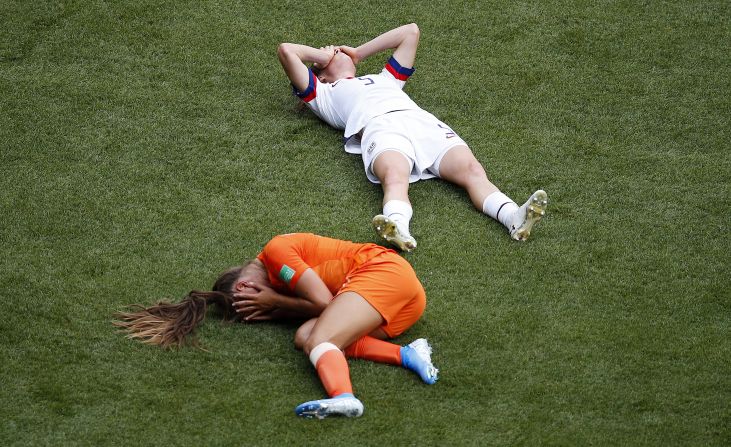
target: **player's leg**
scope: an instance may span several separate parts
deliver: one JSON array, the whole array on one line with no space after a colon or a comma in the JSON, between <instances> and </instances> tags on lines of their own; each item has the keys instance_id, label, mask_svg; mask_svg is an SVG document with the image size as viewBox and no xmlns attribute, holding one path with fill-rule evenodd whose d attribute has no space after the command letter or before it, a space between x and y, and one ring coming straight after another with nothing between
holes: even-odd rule
<instances>
[{"instance_id":1,"label":"player's leg","mask_svg":"<svg viewBox=\"0 0 731 447\"><path fill-rule=\"evenodd\" d=\"M426 339L420 338L406 346L402 346L385 340L389 337L380 327L369 334L360 338L342 350L346 358L356 358L381 363L404 367L417 373L425 383L432 384L436 382L438 377L438 371L431 362L431 347ZM295 336L295 346L299 349L303 349L304 345L312 330L317 319L310 319L297 329Z\"/></svg>"},{"instance_id":2,"label":"player's leg","mask_svg":"<svg viewBox=\"0 0 731 447\"><path fill-rule=\"evenodd\" d=\"M373 172L380 182L383 190L383 213L374 217L373 222L374 227L379 234L389 242L394 244L404 251L410 251L416 248L416 242L410 233L409 226L413 211L408 197L409 179L411 171L411 161L402 153L392 150L386 150L377 155L371 166Z\"/></svg>"},{"instance_id":3,"label":"player's leg","mask_svg":"<svg viewBox=\"0 0 731 447\"><path fill-rule=\"evenodd\" d=\"M294 341L295 347L300 350L304 350L304 345L307 340L308 339L317 320L317 318L313 318L300 325L295 334ZM389 338L387 334L379 327L373 331L367 336L381 340L385 340Z\"/></svg>"},{"instance_id":4,"label":"player's leg","mask_svg":"<svg viewBox=\"0 0 731 447\"><path fill-rule=\"evenodd\" d=\"M426 293L413 268L404 258L394 253L388 253L380 257L378 262L362 266L357 275L353 275L345 288L367 298L370 304L383 316L384 324L366 336L359 338L345 349L345 356L364 359L401 366L417 373L426 384L434 384L438 377L438 371L431 362L431 348L425 339L419 339L406 346L400 346L381 339L399 336L414 325L423 314L426 307Z\"/></svg>"},{"instance_id":5,"label":"player's leg","mask_svg":"<svg viewBox=\"0 0 731 447\"><path fill-rule=\"evenodd\" d=\"M303 347L317 371L323 386L330 398L312 401L301 404L295 410L299 416L321 418L337 415L356 417L362 415L363 405L353 394L348 365L342 349L377 328L384 322L379 312L361 296L353 292L346 292L336 297L316 320Z\"/></svg>"},{"instance_id":6,"label":"player's leg","mask_svg":"<svg viewBox=\"0 0 731 447\"><path fill-rule=\"evenodd\" d=\"M483 167L466 145L458 145L447 151L441 159L436 167L439 177L460 186L466 190L474 206L485 214L500 222L508 229L512 238L518 240L523 240L527 239L534 224L538 222L544 215L547 204L547 196L544 191L538 190L520 207L490 182Z\"/></svg>"},{"instance_id":7,"label":"player's leg","mask_svg":"<svg viewBox=\"0 0 731 447\"><path fill-rule=\"evenodd\" d=\"M407 345L403 346L368 336L364 336L353 343L344 350L345 356L349 358L358 358L403 367L416 373L424 383L431 385L438 381L438 370L432 363L431 358L432 350L431 346L425 338L420 338Z\"/></svg>"}]
</instances>

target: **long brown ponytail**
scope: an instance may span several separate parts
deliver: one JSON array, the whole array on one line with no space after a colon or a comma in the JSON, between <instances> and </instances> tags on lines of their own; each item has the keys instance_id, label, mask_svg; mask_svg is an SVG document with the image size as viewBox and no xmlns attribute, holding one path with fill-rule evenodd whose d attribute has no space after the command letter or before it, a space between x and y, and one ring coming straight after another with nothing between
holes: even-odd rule
<instances>
[{"instance_id":1,"label":"long brown ponytail","mask_svg":"<svg viewBox=\"0 0 731 447\"><path fill-rule=\"evenodd\" d=\"M205 317L209 305L213 304L220 312L225 320L233 320L237 318L233 306L232 290L235 283L244 267L233 267L221 274L213 286L213 291L192 291L178 303L163 301L148 307L137 304L130 306L130 310L126 312L119 312L114 315L119 319L112 323L127 332L127 338L137 339L145 343L158 345L165 348L182 346L186 344L186 337L193 332L198 325ZM192 340L192 344L197 346L197 342Z\"/></svg>"}]
</instances>

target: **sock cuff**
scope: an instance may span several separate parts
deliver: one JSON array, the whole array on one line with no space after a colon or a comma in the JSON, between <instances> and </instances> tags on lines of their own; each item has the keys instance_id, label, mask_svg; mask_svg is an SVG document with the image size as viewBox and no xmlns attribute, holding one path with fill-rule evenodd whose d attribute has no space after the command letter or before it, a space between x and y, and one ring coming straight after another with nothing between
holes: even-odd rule
<instances>
[{"instance_id":1,"label":"sock cuff","mask_svg":"<svg viewBox=\"0 0 731 447\"><path fill-rule=\"evenodd\" d=\"M407 220L410 220L413 214L413 210L410 203L399 200L390 200L384 204L383 209L383 214L387 216L394 214L400 214L404 216Z\"/></svg>"},{"instance_id":2,"label":"sock cuff","mask_svg":"<svg viewBox=\"0 0 731 447\"><path fill-rule=\"evenodd\" d=\"M309 358L313 366L317 367L317 363L322 356L322 355L331 350L335 350L340 351L340 349L335 345L329 342L324 342L319 344L312 349L309 355Z\"/></svg>"},{"instance_id":3,"label":"sock cuff","mask_svg":"<svg viewBox=\"0 0 731 447\"><path fill-rule=\"evenodd\" d=\"M496 218L499 222L500 220L500 213L504 206L510 203L515 203L511 201L510 201L502 204L501 204L496 213L495 220Z\"/></svg>"},{"instance_id":4,"label":"sock cuff","mask_svg":"<svg viewBox=\"0 0 731 447\"><path fill-rule=\"evenodd\" d=\"M483 213L491 217L496 218L497 214L503 206L510 203L515 205L517 208L517 204L509 197L500 191L496 191L485 198L483 202L482 209Z\"/></svg>"}]
</instances>

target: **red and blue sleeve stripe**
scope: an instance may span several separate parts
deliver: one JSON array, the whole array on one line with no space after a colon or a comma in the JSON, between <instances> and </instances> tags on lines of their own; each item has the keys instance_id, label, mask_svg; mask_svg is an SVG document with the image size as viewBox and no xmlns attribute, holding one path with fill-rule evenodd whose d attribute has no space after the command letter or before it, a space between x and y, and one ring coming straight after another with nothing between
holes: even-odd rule
<instances>
[{"instance_id":1,"label":"red and blue sleeve stripe","mask_svg":"<svg viewBox=\"0 0 731 447\"><path fill-rule=\"evenodd\" d=\"M309 75L309 82L308 86L305 90L301 92L293 85L293 91L295 95L305 102L309 102L316 97L317 80L314 74L311 69L308 69Z\"/></svg>"},{"instance_id":2,"label":"red and blue sleeve stripe","mask_svg":"<svg viewBox=\"0 0 731 447\"><path fill-rule=\"evenodd\" d=\"M397 79L402 81L406 81L414 72L416 68L410 68L402 67L395 58L391 56L387 63L385 68Z\"/></svg>"}]
</instances>

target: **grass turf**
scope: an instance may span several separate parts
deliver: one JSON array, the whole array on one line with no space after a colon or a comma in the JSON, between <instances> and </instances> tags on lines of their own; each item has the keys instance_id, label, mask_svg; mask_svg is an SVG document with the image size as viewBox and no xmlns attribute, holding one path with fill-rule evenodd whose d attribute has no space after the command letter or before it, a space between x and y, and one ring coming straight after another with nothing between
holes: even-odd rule
<instances>
[{"instance_id":1,"label":"grass turf","mask_svg":"<svg viewBox=\"0 0 731 447\"><path fill-rule=\"evenodd\" d=\"M5 310L0 323L0 437L4 444L253 444L361 444L728 445L731 420L729 257L729 138L731 73L728 49L731 9L726 2L496 2L412 2L386 8L376 1L339 9L306 2L6 1L0 5L0 242L0 288ZM193 288L208 288L218 271L252 257L275 234L304 230L355 241L376 241L367 223L380 208L380 190L366 181L358 158L342 153L339 134L298 109L274 53L279 41L358 44L394 26L415 20L423 30L416 73L406 88L412 98L459 131L502 189L520 202L539 186L550 192L549 214L527 244L512 243L500 226L473 211L461 190L435 180L412 186L418 251L407 256L424 282L430 302L424 318L398 341L425 336L432 341L442 380L429 388L401 369L351 361L355 390L367 406L364 419L304 421L293 416L294 405L323 394L307 358L292 348L293 325L224 325L210 318L197 333L209 352L186 349L168 352L127 341L110 326L113 312L130 303L180 297ZM383 56L365 61L362 72L380 70Z\"/></svg>"}]
</instances>

